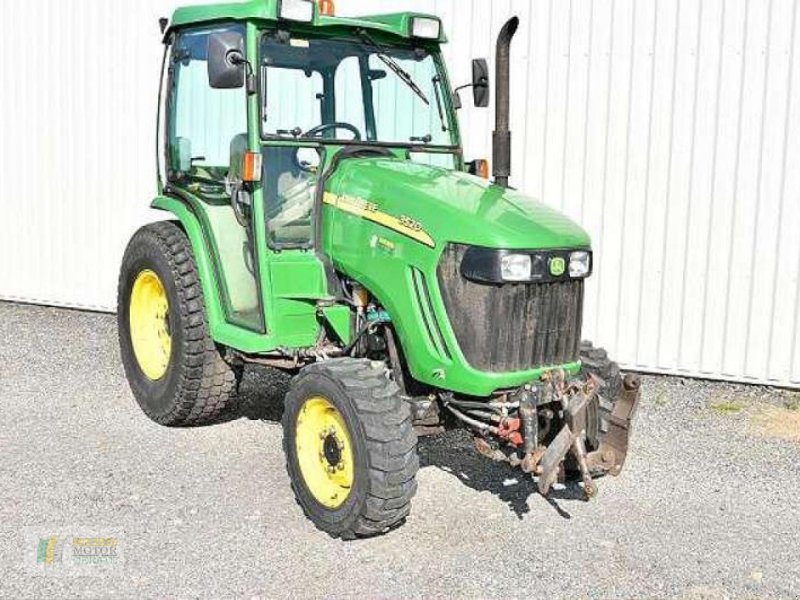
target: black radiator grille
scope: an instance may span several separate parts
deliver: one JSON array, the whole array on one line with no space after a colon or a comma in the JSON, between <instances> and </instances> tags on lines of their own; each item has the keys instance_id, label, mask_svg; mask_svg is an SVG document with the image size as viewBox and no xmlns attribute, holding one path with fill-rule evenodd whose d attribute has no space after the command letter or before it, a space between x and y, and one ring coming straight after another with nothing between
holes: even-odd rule
<instances>
[{"instance_id":1,"label":"black radiator grille","mask_svg":"<svg viewBox=\"0 0 800 600\"><path fill-rule=\"evenodd\" d=\"M468 247L452 244L445 249L438 271L439 283L450 321L462 351L472 367L485 372L508 372L521 371L543 366L560 365L579 360L583 305L583 280L569 280L553 283L492 285L475 283L462 277L460 266Z\"/></svg>"}]
</instances>

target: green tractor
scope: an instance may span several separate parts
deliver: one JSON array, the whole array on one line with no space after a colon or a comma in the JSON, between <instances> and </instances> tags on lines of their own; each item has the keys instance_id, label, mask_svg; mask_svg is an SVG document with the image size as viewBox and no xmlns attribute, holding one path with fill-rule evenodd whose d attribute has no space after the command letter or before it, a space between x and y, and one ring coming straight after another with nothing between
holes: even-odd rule
<instances>
[{"instance_id":1,"label":"green tractor","mask_svg":"<svg viewBox=\"0 0 800 600\"><path fill-rule=\"evenodd\" d=\"M489 106L489 70L486 60L473 60L473 82L452 88L440 48L446 41L439 18L418 13L337 18L330 0L253 0L248 2L182 8L161 24L165 47L159 110L158 195L151 207L169 213L169 219L140 229L128 246L121 269L118 314L122 360L133 392L145 413L158 424L175 427L211 424L232 405L246 364L279 368L293 375L282 420L289 477L299 504L316 526L333 536L347 539L384 533L404 521L416 490L417 436L460 426L474 433L477 449L491 459L505 461L538 478L538 491L547 495L556 481L576 480L593 497L597 476L620 473L627 453L630 424L640 398L638 378L623 377L604 351L581 342L584 284L593 267L588 234L564 216L510 188L509 69L511 42L520 21L511 19L498 38L493 183L485 160L465 161L457 116L462 90L471 88L476 107Z\"/></svg>"}]
</instances>

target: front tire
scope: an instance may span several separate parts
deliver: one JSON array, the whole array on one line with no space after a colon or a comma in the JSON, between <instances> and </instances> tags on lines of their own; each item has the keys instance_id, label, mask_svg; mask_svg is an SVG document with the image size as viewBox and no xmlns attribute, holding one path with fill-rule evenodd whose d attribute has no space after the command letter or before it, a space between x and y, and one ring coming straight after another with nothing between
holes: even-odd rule
<instances>
[{"instance_id":1,"label":"front tire","mask_svg":"<svg viewBox=\"0 0 800 600\"><path fill-rule=\"evenodd\" d=\"M417 444L410 407L401 397L399 387L388 378L385 366L381 363L355 359L338 359L310 365L292 382L283 419L284 441L288 472L295 495L306 516L320 529L337 538L352 539L382 534L402 523L410 512L411 500L417 489L415 477L419 467Z\"/></svg>"},{"instance_id":2,"label":"front tire","mask_svg":"<svg viewBox=\"0 0 800 600\"><path fill-rule=\"evenodd\" d=\"M155 422L165 426L195 426L213 422L230 405L237 389L240 372L226 363L220 351L210 337L201 285L189 240L178 226L170 222L160 222L143 227L133 236L124 256L118 288L118 326L121 357L132 392L143 411Z\"/></svg>"},{"instance_id":3,"label":"front tire","mask_svg":"<svg viewBox=\"0 0 800 600\"><path fill-rule=\"evenodd\" d=\"M622 388L623 378L618 364L610 359L605 349L595 347L589 342L583 342L581 346L581 354L582 368L585 373L590 373L600 379L602 383L595 397L588 406L587 442L592 450L598 449L609 428L609 423L615 402Z\"/></svg>"}]
</instances>

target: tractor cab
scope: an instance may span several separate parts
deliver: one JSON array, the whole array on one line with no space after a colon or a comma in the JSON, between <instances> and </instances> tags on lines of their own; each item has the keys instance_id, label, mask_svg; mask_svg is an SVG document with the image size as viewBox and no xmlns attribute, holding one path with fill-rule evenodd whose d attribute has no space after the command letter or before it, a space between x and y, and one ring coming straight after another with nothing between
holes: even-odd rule
<instances>
[{"instance_id":1,"label":"tractor cab","mask_svg":"<svg viewBox=\"0 0 800 600\"><path fill-rule=\"evenodd\" d=\"M278 339L296 338L291 345L301 347L313 342L318 333L316 301L335 296L337 290L327 289L325 266L319 256L322 222L321 181L341 153L381 156L452 170L464 169L453 95L439 48L444 39L440 21L434 17L408 14L359 19L336 19L331 8L302 0L257 0L248 4L178 10L166 35L167 50L163 111L166 133L163 190L182 199L198 220L210 249L224 324L223 330L238 338L261 333L261 339L250 337L250 348L267 349ZM486 70L478 70L477 95L486 104L488 82Z\"/></svg>"}]
</instances>

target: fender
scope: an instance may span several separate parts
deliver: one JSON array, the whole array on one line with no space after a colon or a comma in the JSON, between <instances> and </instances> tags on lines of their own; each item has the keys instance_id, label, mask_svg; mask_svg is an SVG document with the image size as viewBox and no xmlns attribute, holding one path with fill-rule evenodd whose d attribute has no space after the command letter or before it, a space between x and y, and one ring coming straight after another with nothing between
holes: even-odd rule
<instances>
[{"instance_id":1,"label":"fender","mask_svg":"<svg viewBox=\"0 0 800 600\"><path fill-rule=\"evenodd\" d=\"M159 196L152 202L151 207L158 210L172 213L179 221L191 244L203 291L208 322L212 335L215 339L220 326L225 324L224 313L219 293L219 289L213 267L210 263L206 238L201 225L190 204L181 199L168 196Z\"/></svg>"}]
</instances>

